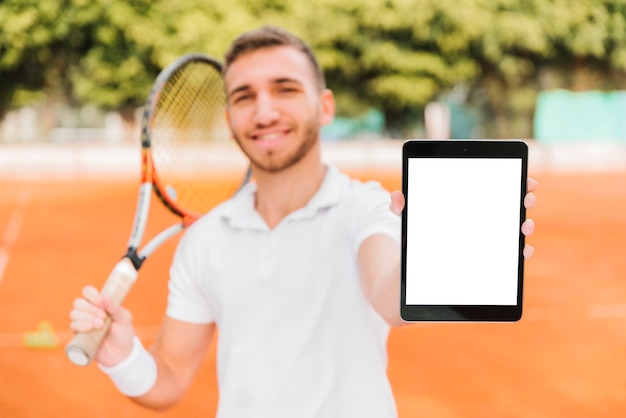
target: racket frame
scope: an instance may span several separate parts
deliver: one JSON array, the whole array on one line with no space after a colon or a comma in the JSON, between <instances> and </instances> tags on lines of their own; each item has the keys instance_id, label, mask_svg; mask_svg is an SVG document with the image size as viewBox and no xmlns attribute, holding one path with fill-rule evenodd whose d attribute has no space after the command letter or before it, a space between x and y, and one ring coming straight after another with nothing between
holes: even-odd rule
<instances>
[{"instance_id":1,"label":"racket frame","mask_svg":"<svg viewBox=\"0 0 626 418\"><path fill-rule=\"evenodd\" d=\"M120 261L114 266L101 291L102 295L112 300L118 304L122 303L137 277L138 272L146 258L161 245L196 220L201 214L191 213L178 206L163 189L156 173L151 152L150 132L154 115L154 110L164 86L172 76L184 66L194 61L202 61L211 65L221 74L221 64L210 56L197 53L181 56L160 72L153 85L145 105L142 118L141 138L142 170L136 210L126 252ZM112 321L108 315L102 327L86 332L77 332L66 347L66 356L74 363L81 366L86 366L90 364L101 342L106 335ZM180 223L174 224L155 236L139 252L138 249L144 234L149 214L152 193L153 189L160 200L169 210L182 219ZM249 167L240 188L249 181L251 174Z\"/></svg>"},{"instance_id":2,"label":"racket frame","mask_svg":"<svg viewBox=\"0 0 626 418\"><path fill-rule=\"evenodd\" d=\"M129 258L138 271L147 257L163 243L192 223L201 215L187 211L176 203L165 190L158 177L151 151L151 130L154 118L155 110L164 87L174 74L188 64L200 61L210 65L221 75L222 67L220 62L207 55L199 53L190 53L180 57L160 72L153 85L143 110L141 133L142 159L142 177L138 200L138 209L136 213L125 257ZM142 250L138 252L139 246L142 239L147 221L147 217L151 198L152 189L161 202L173 213L182 219L182 223L166 229L146 244ZM250 179L250 170L249 169L243 183L244 184Z\"/></svg>"}]
</instances>

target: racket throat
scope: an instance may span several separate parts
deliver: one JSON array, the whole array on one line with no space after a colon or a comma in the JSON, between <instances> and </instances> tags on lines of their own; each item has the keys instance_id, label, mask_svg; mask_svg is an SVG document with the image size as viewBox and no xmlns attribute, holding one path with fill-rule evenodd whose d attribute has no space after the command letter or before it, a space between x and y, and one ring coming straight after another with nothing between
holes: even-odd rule
<instances>
[{"instance_id":1,"label":"racket throat","mask_svg":"<svg viewBox=\"0 0 626 418\"><path fill-rule=\"evenodd\" d=\"M145 256L142 256L138 254L136 248L129 247L124 257L129 259L136 270L138 271L141 267L146 258Z\"/></svg>"}]
</instances>

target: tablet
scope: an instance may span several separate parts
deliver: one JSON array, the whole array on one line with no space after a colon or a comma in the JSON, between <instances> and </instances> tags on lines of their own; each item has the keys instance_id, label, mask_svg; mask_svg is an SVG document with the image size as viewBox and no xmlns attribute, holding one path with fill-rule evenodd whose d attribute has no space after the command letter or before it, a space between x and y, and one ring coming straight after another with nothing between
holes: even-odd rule
<instances>
[{"instance_id":1,"label":"tablet","mask_svg":"<svg viewBox=\"0 0 626 418\"><path fill-rule=\"evenodd\" d=\"M522 315L523 275L525 239L520 227L525 219L524 198L526 193L528 146L521 140L411 140L403 143L403 190L406 200L402 220L401 317L407 321L518 321Z\"/></svg>"}]
</instances>

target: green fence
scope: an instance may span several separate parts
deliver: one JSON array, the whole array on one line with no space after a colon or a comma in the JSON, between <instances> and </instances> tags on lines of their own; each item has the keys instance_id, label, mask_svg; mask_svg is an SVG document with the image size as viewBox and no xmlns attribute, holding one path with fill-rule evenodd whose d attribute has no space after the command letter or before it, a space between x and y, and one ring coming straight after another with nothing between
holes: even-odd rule
<instances>
[{"instance_id":1,"label":"green fence","mask_svg":"<svg viewBox=\"0 0 626 418\"><path fill-rule=\"evenodd\" d=\"M626 91L618 91L608 92L596 91L574 92L563 90L541 92L538 97L534 120L534 135L536 140L545 143L564 142L603 141L622 142L626 143Z\"/></svg>"}]
</instances>

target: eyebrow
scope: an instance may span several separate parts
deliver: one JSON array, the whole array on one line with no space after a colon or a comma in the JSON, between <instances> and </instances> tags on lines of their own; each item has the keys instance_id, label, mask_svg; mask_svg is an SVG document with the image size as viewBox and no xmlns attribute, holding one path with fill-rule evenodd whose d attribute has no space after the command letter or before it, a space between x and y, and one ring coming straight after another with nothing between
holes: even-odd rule
<instances>
[{"instance_id":1,"label":"eyebrow","mask_svg":"<svg viewBox=\"0 0 626 418\"><path fill-rule=\"evenodd\" d=\"M271 84L277 84L277 85L293 83L300 85L304 84L299 80L294 78L286 77L281 77L276 79L271 80ZM244 92L251 89L251 87L248 83L238 87L228 92L228 97L232 97L231 96L241 92Z\"/></svg>"},{"instance_id":2,"label":"eyebrow","mask_svg":"<svg viewBox=\"0 0 626 418\"><path fill-rule=\"evenodd\" d=\"M246 91L251 89L250 85L243 85L241 86L236 88L231 91L227 92L227 97L230 97L238 93Z\"/></svg>"},{"instance_id":3,"label":"eyebrow","mask_svg":"<svg viewBox=\"0 0 626 418\"><path fill-rule=\"evenodd\" d=\"M299 85L300 85L303 83L299 80L294 78L284 77L283 78L279 78L273 81L273 83L278 84L295 83Z\"/></svg>"}]
</instances>

